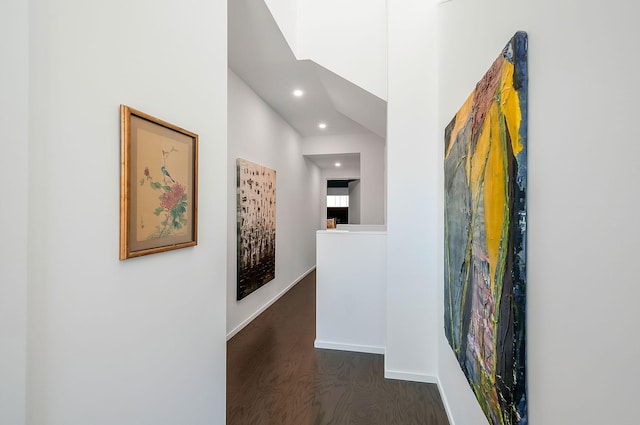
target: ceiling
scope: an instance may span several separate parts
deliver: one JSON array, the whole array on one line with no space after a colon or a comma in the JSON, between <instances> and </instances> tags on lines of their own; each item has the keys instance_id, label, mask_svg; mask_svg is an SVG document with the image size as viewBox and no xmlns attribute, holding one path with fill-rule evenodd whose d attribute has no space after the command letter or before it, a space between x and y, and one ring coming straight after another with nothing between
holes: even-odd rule
<instances>
[{"instance_id":1,"label":"ceiling","mask_svg":"<svg viewBox=\"0 0 640 425\"><path fill-rule=\"evenodd\" d=\"M340 168L352 171L355 170L360 170L360 153L345 153L343 154L329 154L307 155L304 156L309 159L322 169L332 169L337 168L335 164L340 162Z\"/></svg>"},{"instance_id":2,"label":"ceiling","mask_svg":"<svg viewBox=\"0 0 640 425\"><path fill-rule=\"evenodd\" d=\"M263 0L228 0L228 62L231 70L304 137L373 133L384 139L386 135L386 102L310 60L297 60ZM329 166L333 168L336 161L347 163L354 159L346 157L341 159L335 154L324 160L320 154L310 158L322 168ZM292 96L295 89L304 90L304 95L300 97ZM326 123L325 130L318 127L320 122Z\"/></svg>"}]
</instances>

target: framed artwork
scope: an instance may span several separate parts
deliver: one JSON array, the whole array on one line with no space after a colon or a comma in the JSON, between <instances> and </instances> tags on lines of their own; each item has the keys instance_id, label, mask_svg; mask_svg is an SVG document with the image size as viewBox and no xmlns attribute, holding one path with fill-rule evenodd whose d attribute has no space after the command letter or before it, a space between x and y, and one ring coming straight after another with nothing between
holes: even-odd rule
<instances>
[{"instance_id":1,"label":"framed artwork","mask_svg":"<svg viewBox=\"0 0 640 425\"><path fill-rule=\"evenodd\" d=\"M237 301L242 299L275 278L276 226L276 171L243 159L237 159Z\"/></svg>"},{"instance_id":2,"label":"framed artwork","mask_svg":"<svg viewBox=\"0 0 640 425\"><path fill-rule=\"evenodd\" d=\"M519 31L508 43L445 130L445 154L444 165L445 183L444 320L446 337L489 422L495 425L527 425L526 324L526 227L528 78L527 63L527 34Z\"/></svg>"},{"instance_id":3,"label":"framed artwork","mask_svg":"<svg viewBox=\"0 0 640 425\"><path fill-rule=\"evenodd\" d=\"M198 135L129 107L122 104L120 108L121 122L121 183L120 206L120 260L160 252L197 245L197 189Z\"/></svg>"}]
</instances>

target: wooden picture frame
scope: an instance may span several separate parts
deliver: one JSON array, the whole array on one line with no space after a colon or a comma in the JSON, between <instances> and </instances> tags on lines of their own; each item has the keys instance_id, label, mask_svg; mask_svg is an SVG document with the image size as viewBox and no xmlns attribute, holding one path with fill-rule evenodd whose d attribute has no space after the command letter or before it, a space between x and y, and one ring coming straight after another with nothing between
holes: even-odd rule
<instances>
[{"instance_id":1,"label":"wooden picture frame","mask_svg":"<svg viewBox=\"0 0 640 425\"><path fill-rule=\"evenodd\" d=\"M122 104L120 108L121 124L120 239L120 260L197 245L197 217L198 135Z\"/></svg>"}]
</instances>

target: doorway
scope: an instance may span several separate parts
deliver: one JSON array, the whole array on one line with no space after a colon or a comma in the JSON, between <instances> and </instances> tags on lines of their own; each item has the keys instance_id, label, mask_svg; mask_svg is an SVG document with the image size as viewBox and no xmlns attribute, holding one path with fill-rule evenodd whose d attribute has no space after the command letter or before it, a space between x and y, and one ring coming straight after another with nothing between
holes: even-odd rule
<instances>
[{"instance_id":1,"label":"doorway","mask_svg":"<svg viewBox=\"0 0 640 425\"><path fill-rule=\"evenodd\" d=\"M360 224L360 179L332 179L327 181L327 197L326 201L327 209L327 219L334 219L336 224Z\"/></svg>"}]
</instances>

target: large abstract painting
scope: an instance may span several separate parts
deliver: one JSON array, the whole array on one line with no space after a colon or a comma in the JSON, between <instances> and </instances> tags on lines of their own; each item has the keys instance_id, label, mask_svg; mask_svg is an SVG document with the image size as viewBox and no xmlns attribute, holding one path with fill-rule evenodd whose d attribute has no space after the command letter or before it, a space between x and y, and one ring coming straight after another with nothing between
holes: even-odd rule
<instances>
[{"instance_id":1,"label":"large abstract painting","mask_svg":"<svg viewBox=\"0 0 640 425\"><path fill-rule=\"evenodd\" d=\"M519 31L508 43L445 130L445 197L444 312L445 334L489 422L495 425L527 425L526 346L526 189L527 127L527 34Z\"/></svg>"},{"instance_id":2,"label":"large abstract painting","mask_svg":"<svg viewBox=\"0 0 640 425\"><path fill-rule=\"evenodd\" d=\"M237 159L237 300L242 299L275 278L276 220L276 174L275 170L241 159Z\"/></svg>"}]
</instances>

